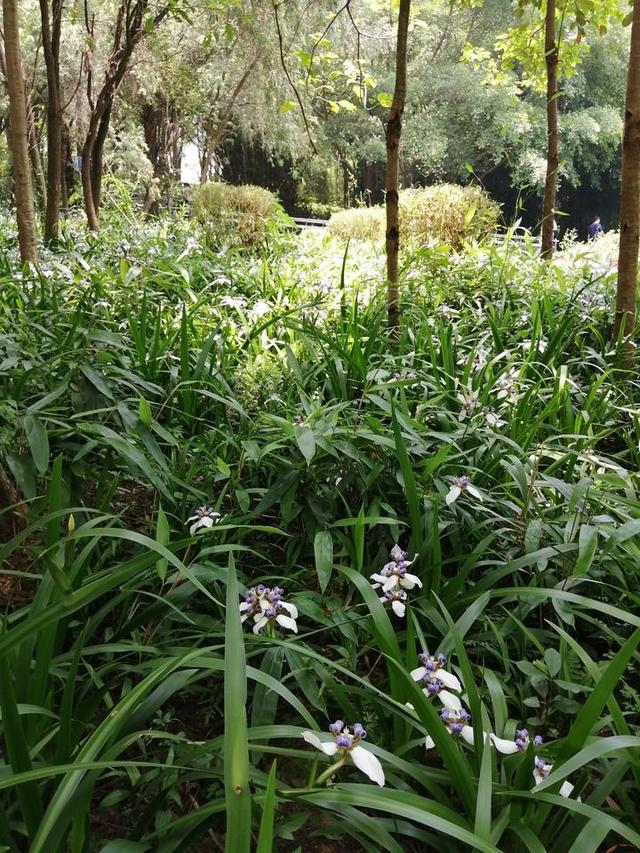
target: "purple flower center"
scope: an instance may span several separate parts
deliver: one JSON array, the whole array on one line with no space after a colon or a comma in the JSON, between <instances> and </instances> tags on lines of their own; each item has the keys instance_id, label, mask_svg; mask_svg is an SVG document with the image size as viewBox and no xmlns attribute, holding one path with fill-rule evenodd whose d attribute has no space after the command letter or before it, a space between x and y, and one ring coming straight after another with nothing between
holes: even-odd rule
<instances>
[{"instance_id":1,"label":"purple flower center","mask_svg":"<svg viewBox=\"0 0 640 853\"><path fill-rule=\"evenodd\" d=\"M340 734L336 739L336 743L339 748L344 749L348 749L351 745L351 739L349 735Z\"/></svg>"},{"instance_id":2,"label":"purple flower center","mask_svg":"<svg viewBox=\"0 0 640 853\"><path fill-rule=\"evenodd\" d=\"M362 740L366 739L367 733L363 726L359 723L355 723L353 727L353 731L354 735L358 737Z\"/></svg>"},{"instance_id":3,"label":"purple flower center","mask_svg":"<svg viewBox=\"0 0 640 853\"><path fill-rule=\"evenodd\" d=\"M332 734L336 735L340 733L344 727L344 722L339 719L333 723L329 725L329 730Z\"/></svg>"},{"instance_id":4,"label":"purple flower center","mask_svg":"<svg viewBox=\"0 0 640 853\"><path fill-rule=\"evenodd\" d=\"M459 485L462 489L466 489L470 485L470 480L468 476L464 475L459 479L458 483Z\"/></svg>"},{"instance_id":5,"label":"purple flower center","mask_svg":"<svg viewBox=\"0 0 640 853\"><path fill-rule=\"evenodd\" d=\"M539 735L536 735L533 742L535 746L541 746L543 743L543 737Z\"/></svg>"},{"instance_id":6,"label":"purple flower center","mask_svg":"<svg viewBox=\"0 0 640 853\"><path fill-rule=\"evenodd\" d=\"M464 726L460 723L454 723L454 724L450 726L452 734L457 735L461 734L463 727Z\"/></svg>"}]
</instances>

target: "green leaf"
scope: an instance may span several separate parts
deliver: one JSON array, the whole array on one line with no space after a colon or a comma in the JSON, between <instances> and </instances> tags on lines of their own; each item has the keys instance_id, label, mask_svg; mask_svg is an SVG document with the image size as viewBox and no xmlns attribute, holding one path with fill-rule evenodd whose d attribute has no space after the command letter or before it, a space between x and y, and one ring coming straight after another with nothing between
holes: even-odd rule
<instances>
[{"instance_id":1,"label":"green leaf","mask_svg":"<svg viewBox=\"0 0 640 853\"><path fill-rule=\"evenodd\" d=\"M1 658L0 663L0 707L2 711L3 730L5 747L11 768L14 774L32 771L32 767L29 749L16 700L8 658ZM16 786L15 792L17 800L20 806L21 816L24 821L30 839L34 838L38 830L42 817L42 809L38 787L35 781Z\"/></svg>"},{"instance_id":2,"label":"green leaf","mask_svg":"<svg viewBox=\"0 0 640 853\"><path fill-rule=\"evenodd\" d=\"M268 778L263 803L259 834L256 849L256 853L270 853L273 849L273 840L274 821L276 805L276 762L274 759Z\"/></svg>"},{"instance_id":3,"label":"green leaf","mask_svg":"<svg viewBox=\"0 0 640 853\"><path fill-rule=\"evenodd\" d=\"M384 108L389 109L392 104L393 98L392 94L384 92L379 92L377 95L378 104Z\"/></svg>"},{"instance_id":4,"label":"green leaf","mask_svg":"<svg viewBox=\"0 0 640 853\"><path fill-rule=\"evenodd\" d=\"M153 418L151 410L149 404L144 397L141 396L139 400L139 417L141 422L146 426L150 426L153 422Z\"/></svg>"},{"instance_id":5,"label":"green leaf","mask_svg":"<svg viewBox=\"0 0 640 853\"><path fill-rule=\"evenodd\" d=\"M598 540L598 529L594 526L584 524L580 527L578 556L572 573L573 577L582 577L588 572L594 557L596 551Z\"/></svg>"},{"instance_id":6,"label":"green leaf","mask_svg":"<svg viewBox=\"0 0 640 853\"><path fill-rule=\"evenodd\" d=\"M485 743L483 747L476 803L474 831L480 837L490 843L491 837L492 793L492 751L489 745Z\"/></svg>"},{"instance_id":7,"label":"green leaf","mask_svg":"<svg viewBox=\"0 0 640 853\"><path fill-rule=\"evenodd\" d=\"M474 833L456 812L434 801L405 790L399 791L388 788L381 790L372 785L340 784L328 789L302 795L300 799L320 805L339 806L346 803L363 808L381 811L389 815L395 820L402 817L422 825L428 826L444 836L454 839L482 853L499 853L498 849Z\"/></svg>"},{"instance_id":8,"label":"green leaf","mask_svg":"<svg viewBox=\"0 0 640 853\"><path fill-rule=\"evenodd\" d=\"M411 524L411 541L413 550L417 552L421 551L423 539L422 516L418 492L413 470L397 417L396 408L392 405L391 413L396 450L401 471Z\"/></svg>"},{"instance_id":9,"label":"green leaf","mask_svg":"<svg viewBox=\"0 0 640 853\"><path fill-rule=\"evenodd\" d=\"M296 108L298 104L294 101L290 100L284 102L280 104L279 109L278 107L280 113L284 113Z\"/></svg>"},{"instance_id":10,"label":"green leaf","mask_svg":"<svg viewBox=\"0 0 640 853\"><path fill-rule=\"evenodd\" d=\"M239 594L234 559L230 553L228 563L225 632L224 705L224 770L227 820L225 843L226 853L250 853L251 839L251 795L249 787L249 760L246 707L247 687L246 665L243 633L239 605Z\"/></svg>"},{"instance_id":11,"label":"green leaf","mask_svg":"<svg viewBox=\"0 0 640 853\"><path fill-rule=\"evenodd\" d=\"M34 415L27 415L24 419L24 426L27 439L35 467L39 474L42 475L48 470L49 464L49 444L47 430L39 419Z\"/></svg>"},{"instance_id":12,"label":"green leaf","mask_svg":"<svg viewBox=\"0 0 640 853\"><path fill-rule=\"evenodd\" d=\"M308 465L311 463L316 451L316 445L313 432L308 426L302 425L296 425L295 430L295 436L297 444Z\"/></svg>"},{"instance_id":13,"label":"green leaf","mask_svg":"<svg viewBox=\"0 0 640 853\"><path fill-rule=\"evenodd\" d=\"M564 741L558 757L557 767L566 761L582 748L593 729L603 709L607 703L633 655L640 640L640 629L638 627L607 666L602 675L591 691L584 705L580 711Z\"/></svg>"},{"instance_id":14,"label":"green leaf","mask_svg":"<svg viewBox=\"0 0 640 853\"><path fill-rule=\"evenodd\" d=\"M160 503L158 510L155 541L161 545L166 547L169 543L170 539L170 527L165 513ZM161 582L164 582L168 566L168 561L165 557L161 557L156 563L156 569Z\"/></svg>"},{"instance_id":15,"label":"green leaf","mask_svg":"<svg viewBox=\"0 0 640 853\"><path fill-rule=\"evenodd\" d=\"M329 531L318 531L314 538L314 550L316 570L321 591L324 593L330 580L333 568L333 543L331 535Z\"/></svg>"}]
</instances>

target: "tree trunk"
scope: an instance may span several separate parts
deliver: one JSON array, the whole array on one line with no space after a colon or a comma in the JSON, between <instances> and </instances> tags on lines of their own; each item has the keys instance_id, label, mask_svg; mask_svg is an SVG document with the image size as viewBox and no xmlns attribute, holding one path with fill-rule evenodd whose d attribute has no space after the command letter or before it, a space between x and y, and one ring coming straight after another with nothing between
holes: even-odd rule
<instances>
[{"instance_id":1,"label":"tree trunk","mask_svg":"<svg viewBox=\"0 0 640 853\"><path fill-rule=\"evenodd\" d=\"M101 201L101 191L103 172L103 162L104 146L108 133L113 102L110 98L106 109L100 120L91 158L91 180L93 201L97 215L100 209Z\"/></svg>"},{"instance_id":2,"label":"tree trunk","mask_svg":"<svg viewBox=\"0 0 640 853\"><path fill-rule=\"evenodd\" d=\"M75 173L71 143L69 129L66 122L63 117L62 128L62 155L60 180L61 198L61 209L67 214L69 207L69 197L75 186Z\"/></svg>"},{"instance_id":3,"label":"tree trunk","mask_svg":"<svg viewBox=\"0 0 640 853\"><path fill-rule=\"evenodd\" d=\"M628 369L632 368L634 357L632 338L635 330L639 242L640 238L640 0L634 0L627 84L624 129L622 145L622 165L621 176L618 275L614 329L614 341L618 340L621 333L624 337L622 354L623 366Z\"/></svg>"},{"instance_id":4,"label":"tree trunk","mask_svg":"<svg viewBox=\"0 0 640 853\"><path fill-rule=\"evenodd\" d=\"M398 280L398 262L400 238L399 225L399 183L398 179L399 163L399 149L402 127L402 120L406 98L407 82L407 52L408 28L411 0L400 0L397 35L395 88L386 129L386 239L388 302L388 328L391 337L398 337L400 322Z\"/></svg>"},{"instance_id":5,"label":"tree trunk","mask_svg":"<svg viewBox=\"0 0 640 853\"><path fill-rule=\"evenodd\" d=\"M49 0L40 0L42 40L47 76L47 185L46 196L45 239L49 243L58 237L62 162L62 111L60 91L59 56L63 0L52 0L51 11L51 20L49 14Z\"/></svg>"},{"instance_id":6,"label":"tree trunk","mask_svg":"<svg viewBox=\"0 0 640 853\"><path fill-rule=\"evenodd\" d=\"M547 148L547 164L542 216L541 256L547 260L553 256L555 213L557 186L557 174L559 162L558 135L558 61L559 51L556 39L556 0L547 0L545 20L545 56L547 81L546 102L548 143Z\"/></svg>"},{"instance_id":7,"label":"tree trunk","mask_svg":"<svg viewBox=\"0 0 640 853\"><path fill-rule=\"evenodd\" d=\"M29 95L25 93L25 109L27 117L27 129L29 149L29 155L39 199L43 208L46 202L46 184L38 142L34 114Z\"/></svg>"},{"instance_id":8,"label":"tree trunk","mask_svg":"<svg viewBox=\"0 0 640 853\"><path fill-rule=\"evenodd\" d=\"M26 111L25 92L19 36L17 0L3 0L3 16L6 62L7 82L10 112L10 145L15 191L20 254L22 261L37 264L37 235L32 182L29 162L27 116Z\"/></svg>"}]
</instances>

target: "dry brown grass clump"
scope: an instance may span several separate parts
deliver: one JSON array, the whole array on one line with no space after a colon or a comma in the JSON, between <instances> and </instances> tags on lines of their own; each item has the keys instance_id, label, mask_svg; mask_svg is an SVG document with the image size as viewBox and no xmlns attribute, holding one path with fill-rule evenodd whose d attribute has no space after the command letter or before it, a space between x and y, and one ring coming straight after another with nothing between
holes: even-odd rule
<instances>
[{"instance_id":1,"label":"dry brown grass clump","mask_svg":"<svg viewBox=\"0 0 640 853\"><path fill-rule=\"evenodd\" d=\"M411 248L430 243L446 243L459 249L465 241L481 239L495 230L500 214L500 207L482 188L475 186L461 186L450 184L440 184L426 188L407 189L400 192L400 223L403 244ZM383 206L343 210L331 216L329 230L335 237L383 242L385 232L385 214Z\"/></svg>"}]
</instances>

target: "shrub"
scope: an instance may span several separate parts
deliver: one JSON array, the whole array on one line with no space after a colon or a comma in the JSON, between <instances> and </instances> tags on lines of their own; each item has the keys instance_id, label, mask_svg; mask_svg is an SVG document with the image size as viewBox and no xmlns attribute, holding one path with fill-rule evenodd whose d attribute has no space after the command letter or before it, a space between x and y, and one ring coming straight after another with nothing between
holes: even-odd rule
<instances>
[{"instance_id":1,"label":"shrub","mask_svg":"<svg viewBox=\"0 0 640 853\"><path fill-rule=\"evenodd\" d=\"M490 233L496 228L501 208L482 188L475 186L461 186L450 184L441 184L430 187L403 190L400 194L400 222L403 242L413 248L426 243L445 242L456 248L460 248L465 240L478 240ZM329 225L330 233L343 239L383 240L385 230L384 207L378 206L343 211L331 217Z\"/></svg>"},{"instance_id":2,"label":"shrub","mask_svg":"<svg viewBox=\"0 0 640 853\"><path fill-rule=\"evenodd\" d=\"M384 239L385 227L385 212L382 206L344 209L332 215L329 221L328 228L331 234L342 239L349 239L379 241Z\"/></svg>"},{"instance_id":3,"label":"shrub","mask_svg":"<svg viewBox=\"0 0 640 853\"><path fill-rule=\"evenodd\" d=\"M234 185L210 182L201 185L194 190L192 201L192 215L205 229L209 237L219 242L248 245L253 244L269 233L279 232L285 226L287 218L276 196L267 189L252 185Z\"/></svg>"}]
</instances>

